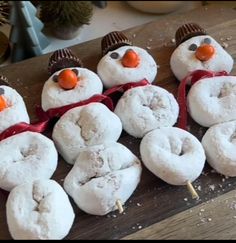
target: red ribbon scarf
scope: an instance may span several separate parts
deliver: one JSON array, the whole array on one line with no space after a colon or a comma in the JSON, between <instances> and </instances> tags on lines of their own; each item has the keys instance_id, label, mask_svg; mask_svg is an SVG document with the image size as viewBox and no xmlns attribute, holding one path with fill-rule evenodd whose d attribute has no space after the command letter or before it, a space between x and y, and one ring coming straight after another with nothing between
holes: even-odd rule
<instances>
[{"instance_id":1,"label":"red ribbon scarf","mask_svg":"<svg viewBox=\"0 0 236 243\"><path fill-rule=\"evenodd\" d=\"M107 106L112 112L114 109L114 104L118 103L117 97L122 95L127 90L135 87L142 86L149 84L149 83L145 78L139 82L133 83L128 83L121 85L119 85L107 90L102 94L97 94L86 100L82 101L72 104L56 108L49 109L45 112L40 106L36 106L36 113L39 119L37 123L28 124L24 122L19 123L10 127L1 133L0 134L0 141L1 141L11 136L28 131L41 133L45 131L48 127L50 120L54 118L58 118L68 111L73 108L78 107L89 104L93 102L100 102Z\"/></svg>"},{"instance_id":2,"label":"red ribbon scarf","mask_svg":"<svg viewBox=\"0 0 236 243\"><path fill-rule=\"evenodd\" d=\"M118 101L125 91L129 90L129 89L142 86L147 86L145 85L151 84L145 79L142 80L138 82L132 82L120 85L118 85L106 90L103 94L106 96L110 97L112 99L114 107L115 107Z\"/></svg>"},{"instance_id":3,"label":"red ribbon scarf","mask_svg":"<svg viewBox=\"0 0 236 243\"><path fill-rule=\"evenodd\" d=\"M37 106L36 109L37 116L39 117L40 121L35 123L29 124L28 124L24 122L19 123L10 127L1 133L0 134L0 141L14 135L24 132L28 131L41 133L45 131L47 128L49 123L52 118L58 118L60 117L69 110L73 108L85 105L94 102L101 102L105 104L109 109L113 111L114 107L113 108L113 103L110 97L98 94L93 96L89 99L72 104L56 108L49 109L49 110L45 112L40 106Z\"/></svg>"},{"instance_id":4,"label":"red ribbon scarf","mask_svg":"<svg viewBox=\"0 0 236 243\"><path fill-rule=\"evenodd\" d=\"M229 74L225 71L216 72L205 70L197 70L192 72L188 75L181 81L179 86L178 89L178 95L177 99L180 109L179 118L177 126L182 129L187 130L187 113L186 94L186 88L187 84L190 84L190 86L194 84L200 80L205 78L209 78L219 76L228 76Z\"/></svg>"}]
</instances>

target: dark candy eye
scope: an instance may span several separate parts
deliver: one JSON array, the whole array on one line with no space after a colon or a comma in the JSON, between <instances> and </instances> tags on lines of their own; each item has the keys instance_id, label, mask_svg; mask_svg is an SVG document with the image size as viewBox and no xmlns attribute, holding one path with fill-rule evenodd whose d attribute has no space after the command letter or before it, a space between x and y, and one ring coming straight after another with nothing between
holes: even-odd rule
<instances>
[{"instance_id":1,"label":"dark candy eye","mask_svg":"<svg viewBox=\"0 0 236 243\"><path fill-rule=\"evenodd\" d=\"M3 88L0 88L0 95L4 95L5 92Z\"/></svg>"},{"instance_id":2,"label":"dark candy eye","mask_svg":"<svg viewBox=\"0 0 236 243\"><path fill-rule=\"evenodd\" d=\"M54 75L52 78L52 79L54 82L58 82L58 75Z\"/></svg>"},{"instance_id":3,"label":"dark candy eye","mask_svg":"<svg viewBox=\"0 0 236 243\"><path fill-rule=\"evenodd\" d=\"M211 39L209 38L205 38L203 41L204 44L211 44Z\"/></svg>"},{"instance_id":4,"label":"dark candy eye","mask_svg":"<svg viewBox=\"0 0 236 243\"><path fill-rule=\"evenodd\" d=\"M72 69L72 70L78 77L79 71L77 69Z\"/></svg>"},{"instance_id":5,"label":"dark candy eye","mask_svg":"<svg viewBox=\"0 0 236 243\"><path fill-rule=\"evenodd\" d=\"M119 58L119 54L116 52L112 52L110 55L110 57L114 59L118 59Z\"/></svg>"},{"instance_id":6,"label":"dark candy eye","mask_svg":"<svg viewBox=\"0 0 236 243\"><path fill-rule=\"evenodd\" d=\"M188 49L191 51L195 51L197 49L197 45L195 44L191 44Z\"/></svg>"}]
</instances>

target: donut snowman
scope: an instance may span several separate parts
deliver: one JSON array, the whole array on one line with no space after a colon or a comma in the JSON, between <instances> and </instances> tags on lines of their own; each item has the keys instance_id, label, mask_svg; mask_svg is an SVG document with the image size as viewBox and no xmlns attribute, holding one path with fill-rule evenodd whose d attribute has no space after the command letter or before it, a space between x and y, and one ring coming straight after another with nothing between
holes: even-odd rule
<instances>
[{"instance_id":1,"label":"donut snowman","mask_svg":"<svg viewBox=\"0 0 236 243\"><path fill-rule=\"evenodd\" d=\"M29 123L29 117L26 108L25 104L22 98L18 93L17 91L7 86L1 84L0 89L0 133L1 133L10 127L18 123L23 122Z\"/></svg>"},{"instance_id":2,"label":"donut snowman","mask_svg":"<svg viewBox=\"0 0 236 243\"><path fill-rule=\"evenodd\" d=\"M23 183L28 182L34 179L47 179L51 177L57 166L57 158L58 158L56 149L52 141L39 133L27 131L13 135L4 139L1 135L0 148L1 157L0 162L0 188L10 192L15 187ZM29 116L23 99L17 91L7 86L2 85L0 88L0 134L2 134L9 129L22 123L29 124Z\"/></svg>"},{"instance_id":3,"label":"donut snowman","mask_svg":"<svg viewBox=\"0 0 236 243\"><path fill-rule=\"evenodd\" d=\"M129 83L133 83L141 81L142 79L146 79L149 83L153 82L157 74L157 65L155 61L151 55L147 51L142 48L132 45L131 41L121 32L115 31L109 33L103 37L101 45L102 45L102 52L103 56L99 62L97 66L97 72L102 81L104 86L106 89L111 88L115 86L124 84Z\"/></svg>"},{"instance_id":4,"label":"donut snowman","mask_svg":"<svg viewBox=\"0 0 236 243\"><path fill-rule=\"evenodd\" d=\"M209 35L207 35L205 30L197 24L193 23L189 23L183 25L177 30L175 35L176 43L176 48L172 54L170 61L170 65L171 69L176 77L179 81L183 80L187 75L196 70L208 70L218 72L223 70L230 74L233 67L233 59L227 51L213 38Z\"/></svg>"},{"instance_id":5,"label":"donut snowman","mask_svg":"<svg viewBox=\"0 0 236 243\"><path fill-rule=\"evenodd\" d=\"M101 94L103 90L103 86L101 81L97 74L86 68L83 68L83 65L80 59L75 55L74 55L70 49L65 48L55 51L52 55L49 60L49 64L48 69L50 75L49 79L45 83L42 92L41 98L42 110L47 111L50 109L61 107L83 101L91 97L96 94Z\"/></svg>"},{"instance_id":6,"label":"donut snowman","mask_svg":"<svg viewBox=\"0 0 236 243\"><path fill-rule=\"evenodd\" d=\"M233 58L210 36L199 26L195 24L187 24L182 26L177 30L176 35L177 47L171 57L171 67L174 74L181 82L179 88L179 97L181 98L182 85L187 81L186 77L193 79L195 74L199 76L192 85L187 96L187 109L193 120L203 127L209 127L202 139L202 145L203 145L208 163L219 173L224 175L233 177L236 176L236 158L233 152L235 149L235 132L236 110L235 106L236 102L236 77L229 74L234 66ZM181 111L179 115L184 115Z\"/></svg>"}]
</instances>

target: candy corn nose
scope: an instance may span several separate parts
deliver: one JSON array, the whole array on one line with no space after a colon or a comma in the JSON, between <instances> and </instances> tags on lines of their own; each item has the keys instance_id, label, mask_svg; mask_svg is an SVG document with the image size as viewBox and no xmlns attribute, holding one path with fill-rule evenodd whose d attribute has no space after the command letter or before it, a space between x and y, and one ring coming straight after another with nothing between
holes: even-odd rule
<instances>
[{"instance_id":1,"label":"candy corn nose","mask_svg":"<svg viewBox=\"0 0 236 243\"><path fill-rule=\"evenodd\" d=\"M196 58L200 60L201 61L207 61L211 58L212 58L215 52L215 48L212 45L208 44L204 44L200 46L199 46L196 51L195 54Z\"/></svg>"},{"instance_id":2,"label":"candy corn nose","mask_svg":"<svg viewBox=\"0 0 236 243\"><path fill-rule=\"evenodd\" d=\"M134 68L138 66L140 60L138 55L134 50L130 49L131 50L127 50L123 57L121 61L123 66L126 67L130 68Z\"/></svg>"}]
</instances>

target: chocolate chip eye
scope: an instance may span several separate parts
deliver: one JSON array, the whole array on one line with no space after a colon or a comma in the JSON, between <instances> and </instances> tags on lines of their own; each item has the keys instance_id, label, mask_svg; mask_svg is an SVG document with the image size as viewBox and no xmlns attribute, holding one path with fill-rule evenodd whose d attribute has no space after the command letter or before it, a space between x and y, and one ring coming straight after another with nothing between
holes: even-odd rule
<instances>
[{"instance_id":1,"label":"chocolate chip eye","mask_svg":"<svg viewBox=\"0 0 236 243\"><path fill-rule=\"evenodd\" d=\"M119 54L116 52L112 52L110 55L110 57L114 59L118 59L119 58Z\"/></svg>"},{"instance_id":2,"label":"chocolate chip eye","mask_svg":"<svg viewBox=\"0 0 236 243\"><path fill-rule=\"evenodd\" d=\"M191 51L195 51L197 49L197 45L195 44L191 44L188 49Z\"/></svg>"},{"instance_id":3,"label":"chocolate chip eye","mask_svg":"<svg viewBox=\"0 0 236 243\"><path fill-rule=\"evenodd\" d=\"M73 71L78 77L79 71L77 69L73 69L70 71Z\"/></svg>"},{"instance_id":4,"label":"chocolate chip eye","mask_svg":"<svg viewBox=\"0 0 236 243\"><path fill-rule=\"evenodd\" d=\"M2 88L0 88L0 95L4 95L5 94L5 90Z\"/></svg>"},{"instance_id":5,"label":"chocolate chip eye","mask_svg":"<svg viewBox=\"0 0 236 243\"><path fill-rule=\"evenodd\" d=\"M58 82L58 75L54 75L52 78L52 79L54 82Z\"/></svg>"},{"instance_id":6,"label":"chocolate chip eye","mask_svg":"<svg viewBox=\"0 0 236 243\"><path fill-rule=\"evenodd\" d=\"M207 44L211 44L211 39L209 38L205 38L203 41L203 43Z\"/></svg>"}]
</instances>

